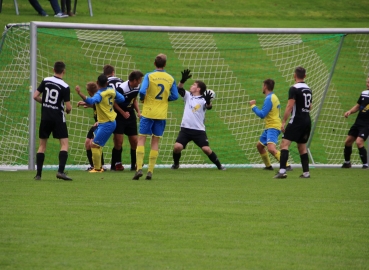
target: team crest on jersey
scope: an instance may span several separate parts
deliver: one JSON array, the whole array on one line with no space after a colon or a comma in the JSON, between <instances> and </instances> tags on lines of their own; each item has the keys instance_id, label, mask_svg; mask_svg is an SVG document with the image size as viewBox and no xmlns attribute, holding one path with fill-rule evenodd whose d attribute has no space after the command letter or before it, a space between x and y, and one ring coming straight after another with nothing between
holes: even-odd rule
<instances>
[{"instance_id":1,"label":"team crest on jersey","mask_svg":"<svg viewBox=\"0 0 369 270\"><path fill-rule=\"evenodd\" d=\"M200 103L199 105L198 103L196 106L192 107L192 112L194 112L198 111L201 107Z\"/></svg>"}]
</instances>

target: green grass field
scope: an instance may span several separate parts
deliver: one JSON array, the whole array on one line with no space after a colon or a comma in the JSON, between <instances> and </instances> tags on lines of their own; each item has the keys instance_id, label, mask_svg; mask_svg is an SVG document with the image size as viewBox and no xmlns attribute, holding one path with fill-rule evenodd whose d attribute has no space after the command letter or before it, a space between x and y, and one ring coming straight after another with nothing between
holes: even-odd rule
<instances>
[{"instance_id":1,"label":"green grass field","mask_svg":"<svg viewBox=\"0 0 369 270\"><path fill-rule=\"evenodd\" d=\"M243 169L229 168L226 172L213 169L155 169L153 180L132 181L133 172L93 174L77 170L68 172L74 181L66 182L56 179L54 170L44 170L41 182L33 180L34 171L0 172L0 269L365 269L369 269L369 199L368 171L359 169L311 169L312 179L298 179L302 169L297 168L284 180L273 180L273 172L256 169ZM77 10L77 17L63 19L39 17L27 1L19 2L20 15L16 16L12 1L4 1L0 21L1 30L8 23L39 21L151 25L250 27L368 27L367 1L312 1L299 3L288 0L278 2L266 1L224 1L214 0L194 1L159 0L146 2L116 0L100 1L92 0L94 16L89 16L87 2L79 0ZM356 83L354 90L360 89L362 74L358 75L344 64L338 67L335 83L349 89ZM347 102L347 106L356 101L357 95L350 92L340 92L341 102ZM50 4L42 0L41 4L48 13L52 14ZM350 65L362 66L355 54ZM264 97L259 93L258 100Z\"/></svg>"},{"instance_id":2,"label":"green grass field","mask_svg":"<svg viewBox=\"0 0 369 270\"><path fill-rule=\"evenodd\" d=\"M340 169L311 169L312 179L299 179L300 169L293 170L284 181L273 179L273 172L256 169L230 169L223 171L212 169L180 169L176 171L165 169L156 169L153 180L131 181L132 172L92 174L80 171L70 171L69 175L75 179L70 182L56 180L54 171L45 171L41 181L33 181L33 172L1 172L0 207L1 218L0 269L369 269L368 196L369 192L367 171L359 169L344 170Z\"/></svg>"}]
</instances>

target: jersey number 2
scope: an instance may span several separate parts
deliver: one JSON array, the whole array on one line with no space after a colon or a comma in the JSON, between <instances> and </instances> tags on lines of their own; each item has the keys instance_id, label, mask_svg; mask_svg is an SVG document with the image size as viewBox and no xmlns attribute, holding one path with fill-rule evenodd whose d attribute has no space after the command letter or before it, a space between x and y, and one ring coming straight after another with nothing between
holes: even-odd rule
<instances>
[{"instance_id":1,"label":"jersey number 2","mask_svg":"<svg viewBox=\"0 0 369 270\"><path fill-rule=\"evenodd\" d=\"M162 95L164 91L164 85L160 84L158 84L158 87L160 87L160 92L156 95L155 99L163 100L161 99L163 99Z\"/></svg>"}]
</instances>

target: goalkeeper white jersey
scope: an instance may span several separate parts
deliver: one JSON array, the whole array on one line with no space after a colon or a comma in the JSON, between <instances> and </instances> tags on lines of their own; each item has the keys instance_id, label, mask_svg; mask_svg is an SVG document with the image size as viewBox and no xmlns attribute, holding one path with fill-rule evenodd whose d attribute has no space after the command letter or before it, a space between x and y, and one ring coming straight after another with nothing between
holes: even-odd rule
<instances>
[{"instance_id":1,"label":"goalkeeper white jersey","mask_svg":"<svg viewBox=\"0 0 369 270\"><path fill-rule=\"evenodd\" d=\"M183 117L182 120L181 127L190 129L199 130L205 131L205 120L206 106L206 102L203 96L193 96L189 91L185 91L185 94L183 98L185 104Z\"/></svg>"}]
</instances>

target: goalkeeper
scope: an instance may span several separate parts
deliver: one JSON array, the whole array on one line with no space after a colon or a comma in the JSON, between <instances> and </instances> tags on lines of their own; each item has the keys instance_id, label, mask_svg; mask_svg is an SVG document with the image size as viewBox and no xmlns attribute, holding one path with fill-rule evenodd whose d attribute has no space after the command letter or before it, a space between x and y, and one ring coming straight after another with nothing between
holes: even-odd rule
<instances>
[{"instance_id":1,"label":"goalkeeper","mask_svg":"<svg viewBox=\"0 0 369 270\"><path fill-rule=\"evenodd\" d=\"M279 163L280 159L280 151L277 150L276 145L278 141L278 137L281 132L280 103L278 98L273 91L275 83L273 79L266 79L263 83L263 93L266 97L263 106L261 110L256 106L256 100L251 100L249 103L253 112L262 119L265 119L265 129L260 137L259 141L256 146L265 165L264 170L273 170L269 157L268 151L271 154L276 158ZM287 170L290 171L292 170L291 166L287 163ZM265 149L267 146L268 153Z\"/></svg>"},{"instance_id":2,"label":"goalkeeper","mask_svg":"<svg viewBox=\"0 0 369 270\"><path fill-rule=\"evenodd\" d=\"M201 81L195 81L190 88L190 92L183 89L184 83L191 77L190 70L187 69L182 72L182 78L178 86L178 92L183 98L185 105L184 112L181 125L181 129L174 145L173 156L174 163L171 168L174 169L178 169L182 151L191 140L198 146L199 146L212 162L216 165L219 170L227 170L220 162L216 154L211 150L205 130L205 116L206 110L212 109L211 99L213 98L211 92L206 91L206 85Z\"/></svg>"}]
</instances>

